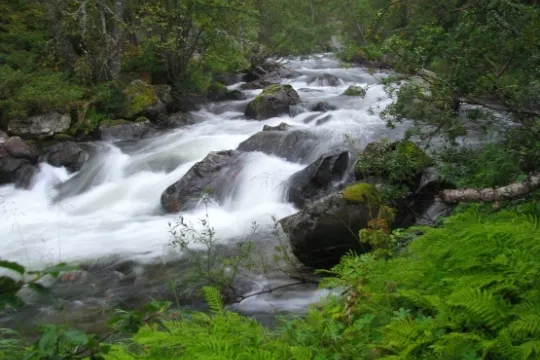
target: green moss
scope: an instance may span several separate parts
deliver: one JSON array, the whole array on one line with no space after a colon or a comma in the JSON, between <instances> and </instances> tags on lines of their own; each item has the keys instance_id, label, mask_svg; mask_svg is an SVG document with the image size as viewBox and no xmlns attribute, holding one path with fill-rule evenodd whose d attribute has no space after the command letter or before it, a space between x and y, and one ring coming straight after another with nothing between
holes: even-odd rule
<instances>
[{"instance_id":1,"label":"green moss","mask_svg":"<svg viewBox=\"0 0 540 360\"><path fill-rule=\"evenodd\" d=\"M120 116L127 118L133 118L144 111L144 110L158 101L158 98L153 86L140 80L135 80L124 90L127 100L123 110Z\"/></svg>"},{"instance_id":2,"label":"green moss","mask_svg":"<svg viewBox=\"0 0 540 360\"><path fill-rule=\"evenodd\" d=\"M53 136L53 139L59 141L68 141L73 140L73 137L71 135L63 133L58 133Z\"/></svg>"},{"instance_id":3,"label":"green moss","mask_svg":"<svg viewBox=\"0 0 540 360\"><path fill-rule=\"evenodd\" d=\"M342 192L344 197L347 201L352 202L364 204L375 205L379 203L379 195L377 190L375 186L371 184L365 183L357 183L346 188Z\"/></svg>"},{"instance_id":4,"label":"green moss","mask_svg":"<svg viewBox=\"0 0 540 360\"><path fill-rule=\"evenodd\" d=\"M342 94L348 96L352 96L365 97L366 93L366 90L363 88L359 86L351 86Z\"/></svg>"},{"instance_id":5,"label":"green moss","mask_svg":"<svg viewBox=\"0 0 540 360\"><path fill-rule=\"evenodd\" d=\"M102 122L101 124L111 127L116 126L128 124L134 123L132 122L127 120L121 119L116 119L114 120L107 120Z\"/></svg>"},{"instance_id":6,"label":"green moss","mask_svg":"<svg viewBox=\"0 0 540 360\"><path fill-rule=\"evenodd\" d=\"M410 166L411 170L418 172L423 170L428 167L433 165L432 159L417 145L411 141L407 140L404 140L396 143L396 151L398 152L398 156L409 160L408 162Z\"/></svg>"}]
</instances>

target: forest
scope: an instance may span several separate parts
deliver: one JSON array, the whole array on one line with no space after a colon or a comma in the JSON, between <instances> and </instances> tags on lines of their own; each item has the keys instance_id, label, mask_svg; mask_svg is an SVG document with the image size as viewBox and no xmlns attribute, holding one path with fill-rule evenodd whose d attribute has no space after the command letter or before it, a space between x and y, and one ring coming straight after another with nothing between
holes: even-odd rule
<instances>
[{"instance_id":1,"label":"forest","mask_svg":"<svg viewBox=\"0 0 540 360\"><path fill-rule=\"evenodd\" d=\"M205 312L182 310L156 298L140 309L112 313L107 334L85 332L73 324L43 326L27 337L11 329L0 329L0 359L57 360L287 359L296 360L397 359L515 360L540 359L540 94L540 0L3 0L0 5L0 132L8 132L25 119L53 112L71 115L71 127L54 135L54 140L92 140L100 126L121 119L135 123L147 120L140 110L162 96L146 89L167 89L167 112L187 112L228 90L229 78L261 68L268 59L284 59L333 52L346 66L388 70L392 74L384 79L385 90L393 101L380 115L390 130L411 121L406 137L427 148L435 138L447 146L432 153L430 163L452 187L436 193L437 201L451 205L452 213L431 225L395 229L392 198L397 198L418 164L409 152L383 151L358 163L357 172L384 173L395 185L384 194L348 187L350 196L379 204L379 212L357 236L373 250L363 254L347 253L336 266L316 271L323 277L318 287L335 290L303 314L282 316L274 327L226 309L230 299L222 284L229 279L199 289L209 307ZM0 256L0 267L20 277L0 276L0 310L24 305L15 294L24 286L47 292L35 279L45 275L57 276L70 267L62 264L36 273ZM472 129L498 132L497 142L472 149L460 146L458 139Z\"/></svg>"}]
</instances>

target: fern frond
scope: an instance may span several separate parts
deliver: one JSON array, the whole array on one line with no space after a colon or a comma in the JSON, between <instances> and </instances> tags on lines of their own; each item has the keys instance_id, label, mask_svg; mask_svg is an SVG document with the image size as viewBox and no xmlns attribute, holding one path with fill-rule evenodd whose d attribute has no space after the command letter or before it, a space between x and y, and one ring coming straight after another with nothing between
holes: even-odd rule
<instances>
[{"instance_id":1,"label":"fern frond","mask_svg":"<svg viewBox=\"0 0 540 360\"><path fill-rule=\"evenodd\" d=\"M203 289L205 299L211 311L215 314L223 314L224 310L224 301L222 296L218 289L213 287L205 286Z\"/></svg>"},{"instance_id":2,"label":"fern frond","mask_svg":"<svg viewBox=\"0 0 540 360\"><path fill-rule=\"evenodd\" d=\"M499 330L504 326L508 312L504 304L496 299L491 292L478 289L465 288L450 295L448 302L449 305L461 307L476 318L471 318L471 322L480 321L493 330Z\"/></svg>"}]
</instances>

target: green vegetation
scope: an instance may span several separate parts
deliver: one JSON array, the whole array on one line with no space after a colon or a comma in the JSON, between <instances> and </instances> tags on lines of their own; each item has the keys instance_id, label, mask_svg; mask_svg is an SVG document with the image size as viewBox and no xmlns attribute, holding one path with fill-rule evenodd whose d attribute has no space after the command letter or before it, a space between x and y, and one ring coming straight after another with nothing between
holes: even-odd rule
<instances>
[{"instance_id":1,"label":"green vegetation","mask_svg":"<svg viewBox=\"0 0 540 360\"><path fill-rule=\"evenodd\" d=\"M379 202L379 197L378 192L375 186L371 184L363 183L356 183L358 184L351 185L347 187L343 190L343 195L346 200L351 202L365 204L369 205L370 204L377 205Z\"/></svg>"}]
</instances>

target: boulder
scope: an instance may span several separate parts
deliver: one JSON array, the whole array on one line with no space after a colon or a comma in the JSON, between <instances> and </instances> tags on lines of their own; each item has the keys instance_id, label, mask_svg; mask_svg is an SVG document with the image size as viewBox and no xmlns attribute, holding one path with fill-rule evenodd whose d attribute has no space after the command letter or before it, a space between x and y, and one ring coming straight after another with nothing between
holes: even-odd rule
<instances>
[{"instance_id":1,"label":"boulder","mask_svg":"<svg viewBox=\"0 0 540 360\"><path fill-rule=\"evenodd\" d=\"M194 122L189 116L189 115L183 112L178 112L170 114L160 114L154 124L160 129L173 129L185 126L194 124Z\"/></svg>"},{"instance_id":2,"label":"boulder","mask_svg":"<svg viewBox=\"0 0 540 360\"><path fill-rule=\"evenodd\" d=\"M316 126L319 126L324 124L328 122L332 119L332 115L330 114L328 114L321 118L317 119L316 124Z\"/></svg>"},{"instance_id":3,"label":"boulder","mask_svg":"<svg viewBox=\"0 0 540 360\"><path fill-rule=\"evenodd\" d=\"M14 136L8 139L4 146L5 151L12 157L18 159L24 159L28 160L33 163L36 163L39 155L37 148L34 146L29 144L25 141L19 137Z\"/></svg>"},{"instance_id":4,"label":"boulder","mask_svg":"<svg viewBox=\"0 0 540 360\"><path fill-rule=\"evenodd\" d=\"M1 131L0 132L0 145L3 145L9 138L9 137L5 132Z\"/></svg>"},{"instance_id":5,"label":"boulder","mask_svg":"<svg viewBox=\"0 0 540 360\"><path fill-rule=\"evenodd\" d=\"M46 149L40 160L46 162L55 167L64 167L71 173L79 171L82 167L88 158L88 154L83 150L74 142L70 141L66 141L51 146Z\"/></svg>"},{"instance_id":6,"label":"boulder","mask_svg":"<svg viewBox=\"0 0 540 360\"><path fill-rule=\"evenodd\" d=\"M334 193L309 204L299 212L279 221L284 231L288 235L293 253L306 266L317 269L328 269L340 262L341 257L351 250L355 251L360 254L371 250L368 245L360 243L358 236L360 230L367 227L368 223L378 211L378 205L369 203L357 203L348 201L342 193Z\"/></svg>"},{"instance_id":7,"label":"boulder","mask_svg":"<svg viewBox=\"0 0 540 360\"><path fill-rule=\"evenodd\" d=\"M55 112L50 112L50 113L34 116L24 119L13 119L8 122L8 131L10 134L24 137L32 137L43 138L51 136L57 133L65 132L70 128L71 120L70 115L65 115Z\"/></svg>"},{"instance_id":8,"label":"boulder","mask_svg":"<svg viewBox=\"0 0 540 360\"><path fill-rule=\"evenodd\" d=\"M301 208L308 202L317 200L342 187L347 184L354 182L354 166L356 159L354 155L348 151L333 151L322 156L316 161L305 168L291 176L288 181L289 185L288 200Z\"/></svg>"},{"instance_id":9,"label":"boulder","mask_svg":"<svg viewBox=\"0 0 540 360\"><path fill-rule=\"evenodd\" d=\"M329 103L325 101L321 101L317 103L311 108L311 111L324 112L326 112L331 111L336 109L336 107L329 104Z\"/></svg>"},{"instance_id":10,"label":"boulder","mask_svg":"<svg viewBox=\"0 0 540 360\"><path fill-rule=\"evenodd\" d=\"M16 187L21 188L28 188L31 184L32 179L37 170L33 164L29 160L21 158L17 159L5 156L0 158L0 185L14 183Z\"/></svg>"},{"instance_id":11,"label":"boulder","mask_svg":"<svg viewBox=\"0 0 540 360\"><path fill-rule=\"evenodd\" d=\"M286 131L290 130L291 126L286 123L283 122L276 126L274 126L264 125L263 130L264 131Z\"/></svg>"},{"instance_id":12,"label":"boulder","mask_svg":"<svg viewBox=\"0 0 540 360\"><path fill-rule=\"evenodd\" d=\"M282 80L278 78L271 78L273 79L265 80L259 80L245 83L240 86L241 89L246 90L264 89L265 88L272 85L279 84Z\"/></svg>"},{"instance_id":13,"label":"boulder","mask_svg":"<svg viewBox=\"0 0 540 360\"><path fill-rule=\"evenodd\" d=\"M300 103L300 98L298 94L291 85L285 84L287 85L272 85L265 88L263 92L248 104L245 114L248 118L259 120L263 120L284 114L289 114L289 107Z\"/></svg>"},{"instance_id":14,"label":"boulder","mask_svg":"<svg viewBox=\"0 0 540 360\"><path fill-rule=\"evenodd\" d=\"M364 98L367 92L366 93L366 89L360 86L349 86L345 91L343 94L343 95L348 96L355 96Z\"/></svg>"},{"instance_id":15,"label":"boulder","mask_svg":"<svg viewBox=\"0 0 540 360\"><path fill-rule=\"evenodd\" d=\"M118 115L122 118L130 119L134 119L142 115L147 116L152 119L156 118L159 114L165 113L167 109L167 104L161 100L158 92L161 93L163 99L172 101L172 98L169 99L170 95L166 96L167 90L162 86L159 87L159 91L153 86L141 80L134 80L123 91L126 98L125 106Z\"/></svg>"},{"instance_id":16,"label":"boulder","mask_svg":"<svg viewBox=\"0 0 540 360\"><path fill-rule=\"evenodd\" d=\"M227 189L231 189L234 185L236 175L240 172L242 164L242 153L232 150L227 151L211 152L201 161L195 164L181 179L170 186L165 190L161 196L161 206L169 213L174 213L189 210L197 206L205 196L219 203L227 193Z\"/></svg>"},{"instance_id":17,"label":"boulder","mask_svg":"<svg viewBox=\"0 0 540 360\"><path fill-rule=\"evenodd\" d=\"M295 130L293 131L263 131L255 134L243 142L238 146L237 150L247 152L259 151L269 155L280 157L292 162L303 162L308 158L319 143L318 138L315 134L305 131Z\"/></svg>"},{"instance_id":18,"label":"boulder","mask_svg":"<svg viewBox=\"0 0 540 360\"><path fill-rule=\"evenodd\" d=\"M107 141L118 140L137 140L150 137L156 134L157 131L149 121L133 122L122 120L114 120L107 123L103 123L99 128L100 138Z\"/></svg>"},{"instance_id":19,"label":"boulder","mask_svg":"<svg viewBox=\"0 0 540 360\"><path fill-rule=\"evenodd\" d=\"M326 73L324 74L316 77L310 81L307 82L310 83L315 83L319 86L330 86L334 87L339 86L341 85L341 81L337 76L330 74Z\"/></svg>"}]
</instances>

